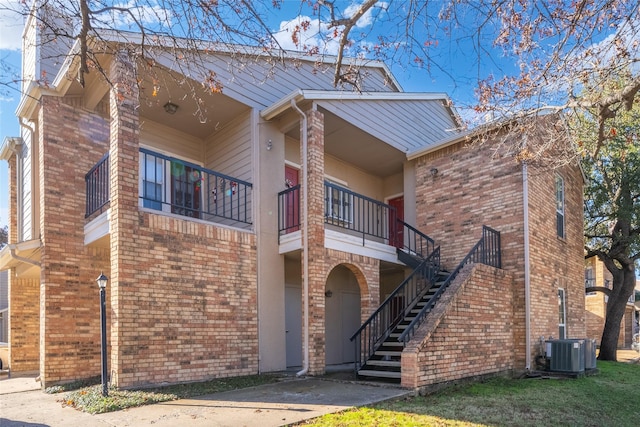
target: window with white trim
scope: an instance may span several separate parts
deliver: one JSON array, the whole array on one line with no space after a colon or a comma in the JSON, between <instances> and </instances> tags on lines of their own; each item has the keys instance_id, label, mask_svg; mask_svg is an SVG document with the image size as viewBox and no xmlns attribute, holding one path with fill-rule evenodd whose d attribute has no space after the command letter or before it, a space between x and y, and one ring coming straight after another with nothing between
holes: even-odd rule
<instances>
[{"instance_id":1,"label":"window with white trim","mask_svg":"<svg viewBox=\"0 0 640 427\"><path fill-rule=\"evenodd\" d=\"M326 215L330 218L337 221L345 223L353 223L353 195L341 189L332 187L327 188L328 193L327 195L328 199L326 209ZM333 182L329 181L331 184L335 184Z\"/></svg>"},{"instance_id":2,"label":"window with white trim","mask_svg":"<svg viewBox=\"0 0 640 427\"><path fill-rule=\"evenodd\" d=\"M559 317L558 319L559 335L559 339L566 339L566 302L565 289L559 287L558 292L558 313Z\"/></svg>"},{"instance_id":3,"label":"window with white trim","mask_svg":"<svg viewBox=\"0 0 640 427\"><path fill-rule=\"evenodd\" d=\"M556 175L555 179L556 199L556 216L557 232L557 236L563 238L565 237L565 186L564 179L560 175Z\"/></svg>"},{"instance_id":4,"label":"window with white trim","mask_svg":"<svg viewBox=\"0 0 640 427\"><path fill-rule=\"evenodd\" d=\"M141 153L140 156L140 174L142 178L141 194L143 207L159 210L162 210L163 198L163 184L164 180L163 161L161 158Z\"/></svg>"}]
</instances>

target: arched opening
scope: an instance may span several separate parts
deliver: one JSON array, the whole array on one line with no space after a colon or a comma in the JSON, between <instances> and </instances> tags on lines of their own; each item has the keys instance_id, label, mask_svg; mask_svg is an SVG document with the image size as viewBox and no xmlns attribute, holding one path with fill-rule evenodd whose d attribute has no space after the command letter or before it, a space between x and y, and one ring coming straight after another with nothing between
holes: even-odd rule
<instances>
[{"instance_id":1,"label":"arched opening","mask_svg":"<svg viewBox=\"0 0 640 427\"><path fill-rule=\"evenodd\" d=\"M326 365L332 365L350 363L354 361L355 344L349 340L353 333L359 328L361 319L360 287L356 276L347 266L339 265L332 270L327 279L325 290L325 343Z\"/></svg>"}]
</instances>

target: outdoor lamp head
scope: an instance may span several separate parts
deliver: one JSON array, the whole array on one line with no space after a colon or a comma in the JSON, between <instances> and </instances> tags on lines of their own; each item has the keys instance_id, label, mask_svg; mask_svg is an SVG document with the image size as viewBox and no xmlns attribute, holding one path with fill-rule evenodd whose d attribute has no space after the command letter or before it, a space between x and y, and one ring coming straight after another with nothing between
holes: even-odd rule
<instances>
[{"instance_id":1,"label":"outdoor lamp head","mask_svg":"<svg viewBox=\"0 0 640 427\"><path fill-rule=\"evenodd\" d=\"M101 272L100 276L96 279L97 282L100 289L105 289L107 284L108 278Z\"/></svg>"}]
</instances>

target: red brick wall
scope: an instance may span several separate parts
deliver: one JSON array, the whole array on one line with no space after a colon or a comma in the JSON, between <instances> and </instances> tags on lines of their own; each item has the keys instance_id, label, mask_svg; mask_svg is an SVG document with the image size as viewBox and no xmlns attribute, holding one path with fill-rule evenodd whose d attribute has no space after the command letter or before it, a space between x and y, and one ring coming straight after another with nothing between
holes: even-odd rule
<instances>
[{"instance_id":1,"label":"red brick wall","mask_svg":"<svg viewBox=\"0 0 640 427\"><path fill-rule=\"evenodd\" d=\"M197 381L213 378L254 374L258 372L257 294L255 235L188 220L140 211L134 237L128 237L126 245L130 252L122 253L123 257L135 260L135 268L120 274L118 311L112 314L118 322L111 339L117 343L118 356L112 355L112 372L114 383L121 387L128 387L152 384Z\"/></svg>"},{"instance_id":2,"label":"red brick wall","mask_svg":"<svg viewBox=\"0 0 640 427\"><path fill-rule=\"evenodd\" d=\"M586 336L583 237L583 183L580 170L575 167L565 167L552 172L543 167L539 168L529 166L529 181L531 285L531 336L536 342L541 336L558 338L558 288L564 288L567 307L567 338L582 338ZM556 211L555 178L556 174L563 176L565 187L565 238L558 238L556 228Z\"/></svg>"},{"instance_id":3,"label":"red brick wall","mask_svg":"<svg viewBox=\"0 0 640 427\"><path fill-rule=\"evenodd\" d=\"M515 317L512 327L517 368L524 368L526 359L525 342L525 307L523 166L510 157L494 151L489 141L480 146L464 146L460 144L416 159L417 227L435 239L441 247L442 259L445 266L451 269L457 265L480 237L482 225L487 225L501 232L502 256L502 267L513 275ZM584 282L582 240L582 182L578 167L567 167L559 171L565 178L566 206L566 239L557 239L556 234L555 186L553 170L528 167L531 273L531 356L537 355L538 336L558 335L558 318L557 287L564 287L567 292L568 316L568 332L572 338L586 335L584 324ZM430 172L435 167L439 171L435 176Z\"/></svg>"},{"instance_id":4,"label":"red brick wall","mask_svg":"<svg viewBox=\"0 0 640 427\"><path fill-rule=\"evenodd\" d=\"M38 371L39 367L39 303L40 285L38 279L23 279L15 278L12 269L9 273L9 340L10 344L9 365L12 372L29 372Z\"/></svg>"},{"instance_id":5,"label":"red brick wall","mask_svg":"<svg viewBox=\"0 0 640 427\"><path fill-rule=\"evenodd\" d=\"M38 370L39 350L39 295L40 289L38 280L18 278L15 274L15 269L11 269L8 273L8 296L9 314L8 332L10 345L9 350L9 366L13 372L29 372ZM8 244L17 243L17 159L14 154L9 160L9 218L3 218L9 222Z\"/></svg>"},{"instance_id":6,"label":"red brick wall","mask_svg":"<svg viewBox=\"0 0 640 427\"><path fill-rule=\"evenodd\" d=\"M114 88L111 93L110 188L111 291L110 296L112 307L110 371L112 382L120 387L195 381L218 377L235 376L258 373L256 249L255 235L180 218L140 211L138 198L139 154L139 125L136 86L131 68L126 57L113 62L111 73Z\"/></svg>"},{"instance_id":7,"label":"red brick wall","mask_svg":"<svg viewBox=\"0 0 640 427\"><path fill-rule=\"evenodd\" d=\"M38 120L39 152L45 154L39 156L40 168L40 233L42 244L41 259L40 310L40 372L43 388L55 383L100 375L100 338L99 293L95 280L102 270L109 276L108 251L86 247L84 243L85 185L85 173L105 154L108 137L108 121L99 115L71 104L74 100L43 96Z\"/></svg>"},{"instance_id":8,"label":"red brick wall","mask_svg":"<svg viewBox=\"0 0 640 427\"><path fill-rule=\"evenodd\" d=\"M325 295L325 285L328 274L325 264L324 234L324 119L323 114L315 110L311 110L307 112L308 119L307 127L308 153L301 152L301 157L307 156L307 167L308 209L307 213L308 245L309 339L309 374L316 375L324 373L325 361ZM305 306L303 291L303 312ZM305 232L303 224L302 232Z\"/></svg>"},{"instance_id":9,"label":"red brick wall","mask_svg":"<svg viewBox=\"0 0 640 427\"><path fill-rule=\"evenodd\" d=\"M513 305L512 278L510 273L484 265L477 264L465 267L444 294L426 320L417 330L413 338L402 353L402 387L418 388L464 378L512 370L514 366L514 350L512 329L514 321Z\"/></svg>"},{"instance_id":10,"label":"red brick wall","mask_svg":"<svg viewBox=\"0 0 640 427\"><path fill-rule=\"evenodd\" d=\"M325 372L325 293L328 276L337 265L344 265L356 276L360 289L362 321L366 320L379 304L379 261L372 258L324 248L324 229L324 119L322 113L313 110L308 112L308 139L309 213L308 217L309 241L309 328L310 339L309 374L318 375ZM301 157L306 154L301 152Z\"/></svg>"}]
</instances>

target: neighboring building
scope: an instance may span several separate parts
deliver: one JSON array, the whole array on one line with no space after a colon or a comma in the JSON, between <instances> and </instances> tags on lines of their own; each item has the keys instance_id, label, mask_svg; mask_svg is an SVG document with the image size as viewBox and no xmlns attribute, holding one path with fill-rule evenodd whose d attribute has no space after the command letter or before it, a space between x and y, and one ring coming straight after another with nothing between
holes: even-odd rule
<instances>
[{"instance_id":1,"label":"neighboring building","mask_svg":"<svg viewBox=\"0 0 640 427\"><path fill-rule=\"evenodd\" d=\"M607 292L613 287L613 276L606 268L604 264L596 256L585 260L585 289L587 290L585 298L587 337L591 338L596 340L597 346L600 343L605 322L608 297ZM635 300L635 292L629 299L621 322L618 343L618 348L631 348L633 339L633 335L636 327Z\"/></svg>"},{"instance_id":2,"label":"neighboring building","mask_svg":"<svg viewBox=\"0 0 640 427\"><path fill-rule=\"evenodd\" d=\"M169 76L179 72L171 61L159 55L150 71L129 61L114 37L107 85L98 73L87 74L84 88L68 76L76 75L77 62L65 60L46 89L32 78L56 67L34 47L38 28L32 18L25 33L25 92L17 114L24 124L21 137L5 139L0 156L10 164L10 245L0 253L0 269L10 269L10 354L12 371L39 371L42 387L100 374L98 290L95 280L102 270L108 277L109 370L112 383L119 387L195 381L299 367L304 374L321 375L328 365L356 362L362 374L400 378L403 386L416 387L502 371L531 369L540 337L582 337L586 335L582 259L582 176L577 166L551 171L519 163L510 156L494 154L490 143L468 147L469 137L453 131L461 125L445 94L403 92L385 65L372 61L363 69L362 94L333 89L329 73L313 73L315 59L293 54L269 77L267 59L257 55L244 69L234 69L234 59L222 52L211 53L211 70L224 85L222 94L203 89L197 111L190 87L201 87L198 82ZM480 240L469 262L446 287L440 285ZM372 314L378 315L353 342L349 339ZM439 300L423 297L426 283L438 290ZM142 76L139 86L134 78L134 65ZM408 320L427 313L422 322ZM156 94L155 81L163 82Z\"/></svg>"}]
</instances>

